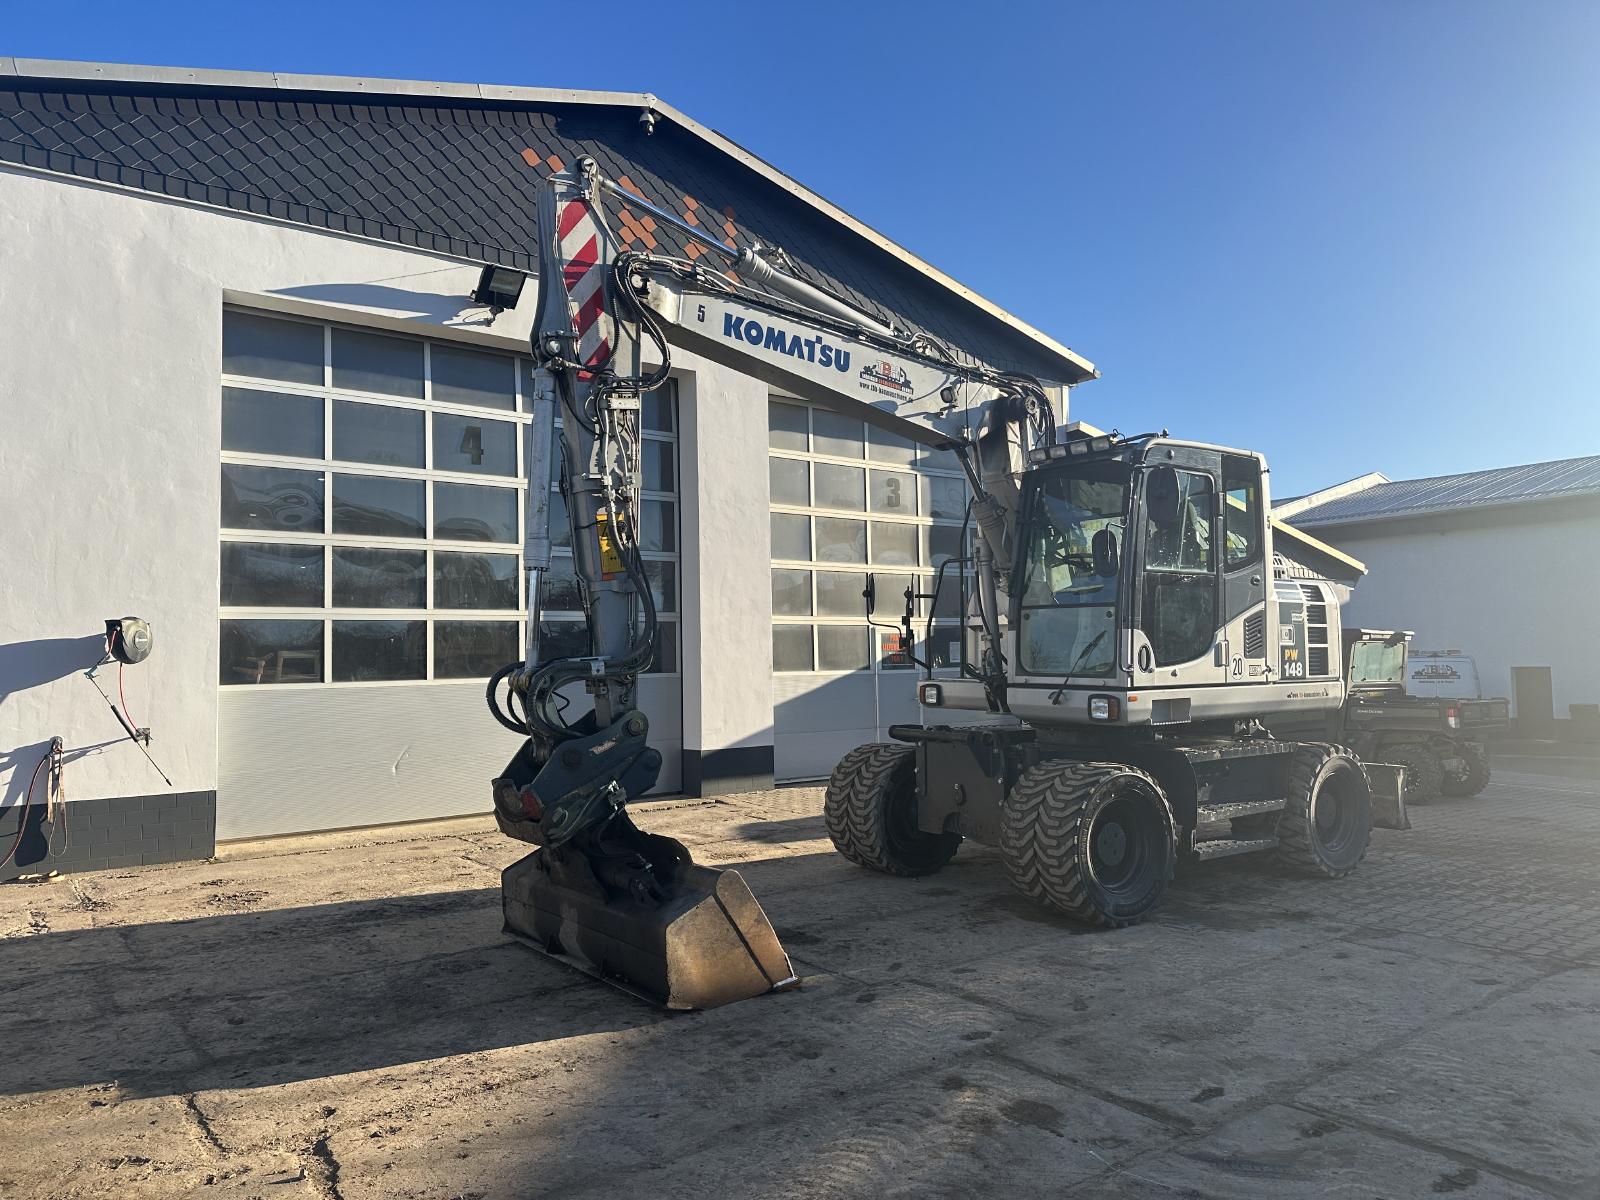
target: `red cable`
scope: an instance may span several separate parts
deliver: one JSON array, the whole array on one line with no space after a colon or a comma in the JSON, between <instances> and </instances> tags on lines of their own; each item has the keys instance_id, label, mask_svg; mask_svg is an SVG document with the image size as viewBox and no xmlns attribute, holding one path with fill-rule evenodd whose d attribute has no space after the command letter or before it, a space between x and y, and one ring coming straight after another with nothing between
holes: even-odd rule
<instances>
[{"instance_id":1,"label":"red cable","mask_svg":"<svg viewBox=\"0 0 1600 1200\"><path fill-rule=\"evenodd\" d=\"M0 869L4 869L11 861L19 846L26 828L28 810L32 807L31 797L40 771L53 757L51 750L47 752L34 769L27 790L19 807L21 814L18 832L4 859L0 859Z\"/></svg>"}]
</instances>

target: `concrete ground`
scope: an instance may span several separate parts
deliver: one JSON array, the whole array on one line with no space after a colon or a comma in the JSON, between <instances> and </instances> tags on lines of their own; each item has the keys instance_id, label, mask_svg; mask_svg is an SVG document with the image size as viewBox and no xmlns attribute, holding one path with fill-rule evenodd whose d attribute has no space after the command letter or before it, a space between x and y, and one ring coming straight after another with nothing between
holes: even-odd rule
<instances>
[{"instance_id":1,"label":"concrete ground","mask_svg":"<svg viewBox=\"0 0 1600 1200\"><path fill-rule=\"evenodd\" d=\"M993 852L968 844L943 874L916 882L870 875L830 852L813 788L657 806L640 823L690 842L703 860L742 868L795 958L804 988L703 1014L668 1016L503 939L496 872L520 850L480 819L231 847L219 860L0 888L0 1094L0 1197L260 1197L691 1197L1035 1195L1181 1197L1600 1196L1600 765L1504 759L1484 796L1418 809L1412 833L1376 832L1368 862L1345 882L1306 881L1244 859L1215 863L1180 878L1160 918L1132 930L1086 934L1012 895Z\"/></svg>"}]
</instances>

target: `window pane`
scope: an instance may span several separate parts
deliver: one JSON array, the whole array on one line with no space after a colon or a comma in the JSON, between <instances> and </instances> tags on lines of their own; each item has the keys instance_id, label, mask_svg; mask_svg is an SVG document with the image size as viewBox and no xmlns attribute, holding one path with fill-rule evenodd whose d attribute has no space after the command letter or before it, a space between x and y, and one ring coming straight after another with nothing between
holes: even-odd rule
<instances>
[{"instance_id":1,"label":"window pane","mask_svg":"<svg viewBox=\"0 0 1600 1200\"><path fill-rule=\"evenodd\" d=\"M1225 494L1223 508L1225 531L1225 566L1230 572L1252 564L1259 556L1260 525L1259 474L1255 461L1227 456L1224 460L1223 490Z\"/></svg>"},{"instance_id":2,"label":"window pane","mask_svg":"<svg viewBox=\"0 0 1600 1200\"><path fill-rule=\"evenodd\" d=\"M865 587L866 577L864 573L820 571L816 573L816 602L818 615L832 616L865 617L865 601L862 594Z\"/></svg>"},{"instance_id":3,"label":"window pane","mask_svg":"<svg viewBox=\"0 0 1600 1200\"><path fill-rule=\"evenodd\" d=\"M354 330L335 328L332 332L332 383L338 388L421 399L423 395L423 346L421 341Z\"/></svg>"},{"instance_id":4,"label":"window pane","mask_svg":"<svg viewBox=\"0 0 1600 1200\"><path fill-rule=\"evenodd\" d=\"M771 448L804 452L807 448L807 410L801 406L769 401L769 444Z\"/></svg>"},{"instance_id":5,"label":"window pane","mask_svg":"<svg viewBox=\"0 0 1600 1200\"><path fill-rule=\"evenodd\" d=\"M1179 469L1175 472L1179 497L1177 517L1166 523L1158 522L1153 513L1147 516L1145 539L1146 569L1194 573L1211 573L1213 566L1211 547L1214 504L1211 476Z\"/></svg>"},{"instance_id":6,"label":"window pane","mask_svg":"<svg viewBox=\"0 0 1600 1200\"><path fill-rule=\"evenodd\" d=\"M550 499L548 521L549 533L553 547L571 547L571 532L569 516L564 498L558 492L553 492ZM436 497L436 507L438 502Z\"/></svg>"},{"instance_id":7,"label":"window pane","mask_svg":"<svg viewBox=\"0 0 1600 1200\"><path fill-rule=\"evenodd\" d=\"M944 570L942 580L929 580L926 590L933 590L936 582L938 587L937 597L932 606L934 618L959 619L963 614L965 606L962 594L963 582L958 564L953 564Z\"/></svg>"},{"instance_id":8,"label":"window pane","mask_svg":"<svg viewBox=\"0 0 1600 1200\"><path fill-rule=\"evenodd\" d=\"M322 608L324 593L324 554L321 546L239 543L223 543L221 549L221 604L225 606L282 606Z\"/></svg>"},{"instance_id":9,"label":"window pane","mask_svg":"<svg viewBox=\"0 0 1600 1200\"><path fill-rule=\"evenodd\" d=\"M927 644L927 656L934 668L953 667L958 665L961 661L962 638L960 629L955 626L935 627Z\"/></svg>"},{"instance_id":10,"label":"window pane","mask_svg":"<svg viewBox=\"0 0 1600 1200\"><path fill-rule=\"evenodd\" d=\"M906 602L905 593L909 587L915 592L926 590L931 586L931 580L916 578L914 587L912 575L877 572L875 576L876 598L876 614L879 619L889 622L898 622L905 612ZM922 602L913 598L913 617L921 611Z\"/></svg>"},{"instance_id":11,"label":"window pane","mask_svg":"<svg viewBox=\"0 0 1600 1200\"><path fill-rule=\"evenodd\" d=\"M645 671L649 674L670 674L678 672L676 622L666 621L658 624L654 656L651 664Z\"/></svg>"},{"instance_id":12,"label":"window pane","mask_svg":"<svg viewBox=\"0 0 1600 1200\"><path fill-rule=\"evenodd\" d=\"M321 682L323 678L323 622L319 620L251 620L223 619L220 623L220 682L224 685Z\"/></svg>"},{"instance_id":13,"label":"window pane","mask_svg":"<svg viewBox=\"0 0 1600 1200\"><path fill-rule=\"evenodd\" d=\"M868 631L867 627L835 626L819 626L817 630L817 670L822 671L845 671L864 670L869 666L868 655Z\"/></svg>"},{"instance_id":14,"label":"window pane","mask_svg":"<svg viewBox=\"0 0 1600 1200\"><path fill-rule=\"evenodd\" d=\"M918 451L918 467L924 470L936 470L960 473L961 469L960 459L955 452L946 450L936 450L922 446Z\"/></svg>"},{"instance_id":15,"label":"window pane","mask_svg":"<svg viewBox=\"0 0 1600 1200\"><path fill-rule=\"evenodd\" d=\"M642 443L642 485L645 490L671 492L676 490L675 459L675 443L649 440Z\"/></svg>"},{"instance_id":16,"label":"window pane","mask_svg":"<svg viewBox=\"0 0 1600 1200\"><path fill-rule=\"evenodd\" d=\"M221 467L221 523L224 528L322 533L324 529L324 480L321 472L223 463Z\"/></svg>"},{"instance_id":17,"label":"window pane","mask_svg":"<svg viewBox=\"0 0 1600 1200\"><path fill-rule=\"evenodd\" d=\"M868 431L869 446L868 455L872 460L906 466L912 466L916 460L917 446L909 439L869 426Z\"/></svg>"},{"instance_id":18,"label":"window pane","mask_svg":"<svg viewBox=\"0 0 1600 1200\"><path fill-rule=\"evenodd\" d=\"M676 587L676 563L658 560L645 560L644 569L658 613L677 611Z\"/></svg>"},{"instance_id":19,"label":"window pane","mask_svg":"<svg viewBox=\"0 0 1600 1200\"><path fill-rule=\"evenodd\" d=\"M557 556L552 558L550 567L541 580L541 596L539 600L541 611L566 611L581 612L583 608L581 593L578 586L573 560L567 557Z\"/></svg>"},{"instance_id":20,"label":"window pane","mask_svg":"<svg viewBox=\"0 0 1600 1200\"><path fill-rule=\"evenodd\" d=\"M931 477L924 477L928 500L927 512L931 517L960 519L964 516L968 495L965 480L959 477Z\"/></svg>"},{"instance_id":21,"label":"window pane","mask_svg":"<svg viewBox=\"0 0 1600 1200\"><path fill-rule=\"evenodd\" d=\"M518 558L514 555L466 553L436 551L434 557L434 608L501 609L514 610L519 607Z\"/></svg>"},{"instance_id":22,"label":"window pane","mask_svg":"<svg viewBox=\"0 0 1600 1200\"><path fill-rule=\"evenodd\" d=\"M827 517L816 517L814 523L815 527L816 559L820 561L865 563L866 556L865 522Z\"/></svg>"},{"instance_id":23,"label":"window pane","mask_svg":"<svg viewBox=\"0 0 1600 1200\"><path fill-rule=\"evenodd\" d=\"M814 669L812 639L812 627L808 625L774 625L772 629L773 649L773 670L782 672L803 671L807 672Z\"/></svg>"},{"instance_id":24,"label":"window pane","mask_svg":"<svg viewBox=\"0 0 1600 1200\"><path fill-rule=\"evenodd\" d=\"M456 621L437 621L434 627L434 678L485 678L509 663L522 659L521 625L511 621L478 622Z\"/></svg>"},{"instance_id":25,"label":"window pane","mask_svg":"<svg viewBox=\"0 0 1600 1200\"><path fill-rule=\"evenodd\" d=\"M226 311L223 318L223 373L321 386L324 381L324 335L323 326Z\"/></svg>"},{"instance_id":26,"label":"window pane","mask_svg":"<svg viewBox=\"0 0 1600 1200\"><path fill-rule=\"evenodd\" d=\"M404 608L421 609L426 607L426 553L421 550L405 550L347 547L334 547L332 551L333 563L333 605L340 607L369 608Z\"/></svg>"},{"instance_id":27,"label":"window pane","mask_svg":"<svg viewBox=\"0 0 1600 1200\"><path fill-rule=\"evenodd\" d=\"M772 513L771 518L772 559L808 561L811 557L810 518L794 514Z\"/></svg>"},{"instance_id":28,"label":"window pane","mask_svg":"<svg viewBox=\"0 0 1600 1200\"><path fill-rule=\"evenodd\" d=\"M864 428L861 421L816 408L813 412L813 453L860 459L864 456Z\"/></svg>"},{"instance_id":29,"label":"window pane","mask_svg":"<svg viewBox=\"0 0 1600 1200\"><path fill-rule=\"evenodd\" d=\"M335 474L333 478L333 532L338 533L391 537L424 537L424 486L423 482L370 476Z\"/></svg>"},{"instance_id":30,"label":"window pane","mask_svg":"<svg viewBox=\"0 0 1600 1200\"><path fill-rule=\"evenodd\" d=\"M772 574L772 611L778 615L809 615L811 611L811 572L791 569L773 569Z\"/></svg>"},{"instance_id":31,"label":"window pane","mask_svg":"<svg viewBox=\"0 0 1600 1200\"><path fill-rule=\"evenodd\" d=\"M670 433L676 430L676 400L677 394L676 381L670 379L663 386L645 394L642 401L642 425L645 430Z\"/></svg>"},{"instance_id":32,"label":"window pane","mask_svg":"<svg viewBox=\"0 0 1600 1200\"><path fill-rule=\"evenodd\" d=\"M389 406L334 400L333 405L333 457L340 460L416 468L425 466L423 412Z\"/></svg>"},{"instance_id":33,"label":"window pane","mask_svg":"<svg viewBox=\"0 0 1600 1200\"><path fill-rule=\"evenodd\" d=\"M869 473L870 489L870 506L873 512L883 512L898 515L914 515L917 510L917 484L915 475L875 471Z\"/></svg>"},{"instance_id":34,"label":"window pane","mask_svg":"<svg viewBox=\"0 0 1600 1200\"><path fill-rule=\"evenodd\" d=\"M555 658L586 657L590 651L586 625L582 621L560 620L541 620L539 624L539 662L547 662Z\"/></svg>"},{"instance_id":35,"label":"window pane","mask_svg":"<svg viewBox=\"0 0 1600 1200\"><path fill-rule=\"evenodd\" d=\"M809 504L809 493L807 477L807 464L801 460L781 458L769 458L769 474L771 503L801 505Z\"/></svg>"},{"instance_id":36,"label":"window pane","mask_svg":"<svg viewBox=\"0 0 1600 1200\"><path fill-rule=\"evenodd\" d=\"M859 468L817 463L813 467L816 491L815 506L861 511L864 507L864 471Z\"/></svg>"},{"instance_id":37,"label":"window pane","mask_svg":"<svg viewBox=\"0 0 1600 1200\"><path fill-rule=\"evenodd\" d=\"M948 559L962 557L961 536L961 528L957 526L934 526L928 529L928 565L936 568Z\"/></svg>"},{"instance_id":38,"label":"window pane","mask_svg":"<svg viewBox=\"0 0 1600 1200\"><path fill-rule=\"evenodd\" d=\"M513 488L495 488L453 483L438 482L433 485L434 536L442 539L512 543L519 541L517 508L519 492ZM562 510L559 526L552 517L552 530L565 528L565 514ZM552 496L552 509L559 497Z\"/></svg>"},{"instance_id":39,"label":"window pane","mask_svg":"<svg viewBox=\"0 0 1600 1200\"><path fill-rule=\"evenodd\" d=\"M224 450L246 453L270 454L319 459L323 458L323 402L320 398L223 387L221 443Z\"/></svg>"},{"instance_id":40,"label":"window pane","mask_svg":"<svg viewBox=\"0 0 1600 1200\"><path fill-rule=\"evenodd\" d=\"M508 356L467 349L441 343L432 343L430 349L432 399L439 402L477 405L512 410L515 406L515 360Z\"/></svg>"},{"instance_id":41,"label":"window pane","mask_svg":"<svg viewBox=\"0 0 1600 1200\"><path fill-rule=\"evenodd\" d=\"M335 681L370 681L424 678L426 673L426 622L412 621L333 621L333 677Z\"/></svg>"},{"instance_id":42,"label":"window pane","mask_svg":"<svg viewBox=\"0 0 1600 1200\"><path fill-rule=\"evenodd\" d=\"M871 556L874 564L915 566L918 561L918 527L911 524L883 522L871 522Z\"/></svg>"},{"instance_id":43,"label":"window pane","mask_svg":"<svg viewBox=\"0 0 1600 1200\"><path fill-rule=\"evenodd\" d=\"M671 552L676 551L676 508L674 502L658 500L642 500L641 505L639 546L644 551Z\"/></svg>"},{"instance_id":44,"label":"window pane","mask_svg":"<svg viewBox=\"0 0 1600 1200\"><path fill-rule=\"evenodd\" d=\"M512 423L436 412L433 416L433 465L435 469L504 476L518 475L515 427Z\"/></svg>"}]
</instances>

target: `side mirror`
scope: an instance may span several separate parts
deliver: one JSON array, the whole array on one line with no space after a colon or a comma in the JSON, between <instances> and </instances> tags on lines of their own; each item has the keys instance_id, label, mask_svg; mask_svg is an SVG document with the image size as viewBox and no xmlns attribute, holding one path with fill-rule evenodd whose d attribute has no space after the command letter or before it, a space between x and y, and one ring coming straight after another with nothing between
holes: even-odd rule
<instances>
[{"instance_id":1,"label":"side mirror","mask_svg":"<svg viewBox=\"0 0 1600 1200\"><path fill-rule=\"evenodd\" d=\"M862 594L865 601L866 614L869 618L875 613L876 601L876 582L874 573L868 572L866 576L865 585Z\"/></svg>"},{"instance_id":2,"label":"side mirror","mask_svg":"<svg viewBox=\"0 0 1600 1200\"><path fill-rule=\"evenodd\" d=\"M1180 512L1180 489L1176 470L1169 466L1158 466L1150 471L1146 489L1146 506L1150 519L1160 526L1167 526L1176 522Z\"/></svg>"},{"instance_id":3,"label":"side mirror","mask_svg":"<svg viewBox=\"0 0 1600 1200\"><path fill-rule=\"evenodd\" d=\"M1102 528L1093 535L1091 547L1094 573L1103 578L1113 578L1117 573L1119 562L1118 546L1115 533L1110 528Z\"/></svg>"}]
</instances>

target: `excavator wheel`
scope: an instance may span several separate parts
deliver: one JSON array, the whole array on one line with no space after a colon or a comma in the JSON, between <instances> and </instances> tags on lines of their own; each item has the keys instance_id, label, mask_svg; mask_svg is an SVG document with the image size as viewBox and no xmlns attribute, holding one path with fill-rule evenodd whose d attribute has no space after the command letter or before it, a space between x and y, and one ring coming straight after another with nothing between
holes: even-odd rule
<instances>
[{"instance_id":1,"label":"excavator wheel","mask_svg":"<svg viewBox=\"0 0 1600 1200\"><path fill-rule=\"evenodd\" d=\"M1306 742L1296 754L1290 769L1288 801L1277 826L1280 860L1302 872L1332 878L1347 876L1365 856L1372 826L1370 782L1361 761L1343 747Z\"/></svg>"},{"instance_id":2,"label":"excavator wheel","mask_svg":"<svg viewBox=\"0 0 1600 1200\"><path fill-rule=\"evenodd\" d=\"M1445 773L1439 757L1432 749L1420 744L1407 744L1385 751L1373 759L1404 766L1404 802L1409 807L1425 805L1438 798L1444 785Z\"/></svg>"},{"instance_id":3,"label":"excavator wheel","mask_svg":"<svg viewBox=\"0 0 1600 1200\"><path fill-rule=\"evenodd\" d=\"M1123 764L1056 761L1039 763L1021 775L1003 805L1000 848L1009 878L1020 892L1083 923L1115 928L1138 923L1158 908L1173 876L1176 857L1175 822L1162 788L1147 773Z\"/></svg>"},{"instance_id":4,"label":"excavator wheel","mask_svg":"<svg viewBox=\"0 0 1600 1200\"><path fill-rule=\"evenodd\" d=\"M1491 780L1491 770L1486 753L1478 746L1469 742L1458 742L1454 747L1455 755L1465 767L1443 772L1442 791L1445 796L1461 798L1475 796L1482 792Z\"/></svg>"},{"instance_id":5,"label":"excavator wheel","mask_svg":"<svg viewBox=\"0 0 1600 1200\"><path fill-rule=\"evenodd\" d=\"M917 826L918 793L915 766L916 751L913 746L891 743L864 744L846 755L834 769L825 794L824 813L826 828L837 851L850 861L877 872L904 876L920 876L937 872L953 857L962 839L958 833L924 833Z\"/></svg>"}]
</instances>

